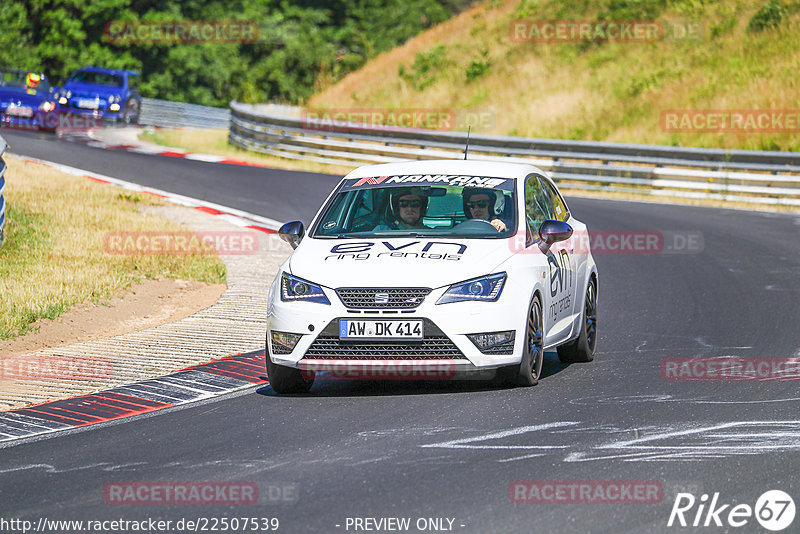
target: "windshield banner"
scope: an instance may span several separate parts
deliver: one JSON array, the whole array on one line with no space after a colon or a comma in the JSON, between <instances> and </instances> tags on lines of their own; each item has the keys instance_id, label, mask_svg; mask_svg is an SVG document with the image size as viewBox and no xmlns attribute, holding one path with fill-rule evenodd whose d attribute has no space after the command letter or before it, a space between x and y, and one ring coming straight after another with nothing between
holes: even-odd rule
<instances>
[{"instance_id":1,"label":"windshield banner","mask_svg":"<svg viewBox=\"0 0 800 534\"><path fill-rule=\"evenodd\" d=\"M511 191L513 187L513 180L506 178L438 174L436 175L396 175L358 178L345 180L341 190L345 191L383 187L408 185L427 186L443 186L478 187Z\"/></svg>"}]
</instances>

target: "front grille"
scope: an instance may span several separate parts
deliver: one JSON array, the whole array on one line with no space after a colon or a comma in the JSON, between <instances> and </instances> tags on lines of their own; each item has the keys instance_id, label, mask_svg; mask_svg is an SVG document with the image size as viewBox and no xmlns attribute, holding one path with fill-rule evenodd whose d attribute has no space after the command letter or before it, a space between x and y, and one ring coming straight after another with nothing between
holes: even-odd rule
<instances>
[{"instance_id":1,"label":"front grille","mask_svg":"<svg viewBox=\"0 0 800 534\"><path fill-rule=\"evenodd\" d=\"M346 307L357 309L410 309L418 307L427 295L431 292L431 288L340 288L335 291ZM376 303L376 294L379 298Z\"/></svg>"},{"instance_id":2,"label":"front grille","mask_svg":"<svg viewBox=\"0 0 800 534\"><path fill-rule=\"evenodd\" d=\"M374 360L396 359L413 360L440 359L448 359L461 360L466 359L456 345L430 320L424 318L424 337L422 341L410 341L406 342L390 341L340 341L338 334L339 318L330 322L305 353L304 358L317 359Z\"/></svg>"},{"instance_id":3,"label":"front grille","mask_svg":"<svg viewBox=\"0 0 800 534\"><path fill-rule=\"evenodd\" d=\"M422 342L412 343L382 342L343 342L333 336L319 336L305 354L305 358L326 359L370 360L395 359L409 359L414 360L437 359L464 359L463 355L455 345L445 336L426 336Z\"/></svg>"}]
</instances>

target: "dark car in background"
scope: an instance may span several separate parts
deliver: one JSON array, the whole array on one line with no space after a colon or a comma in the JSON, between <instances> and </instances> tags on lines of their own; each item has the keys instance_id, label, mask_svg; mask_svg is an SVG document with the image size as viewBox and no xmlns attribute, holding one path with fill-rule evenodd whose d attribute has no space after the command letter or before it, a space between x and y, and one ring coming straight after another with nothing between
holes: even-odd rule
<instances>
[{"instance_id":1,"label":"dark car in background","mask_svg":"<svg viewBox=\"0 0 800 534\"><path fill-rule=\"evenodd\" d=\"M137 124L140 115L141 99L135 80L138 75L136 71L110 69L95 67L86 67L74 72L57 94L58 109L61 114L79 115L101 119L105 122L120 122L128 124Z\"/></svg>"},{"instance_id":2,"label":"dark car in background","mask_svg":"<svg viewBox=\"0 0 800 534\"><path fill-rule=\"evenodd\" d=\"M18 69L0 68L0 123L4 126L55 131L58 124L58 115L56 109L54 90L43 73Z\"/></svg>"}]
</instances>

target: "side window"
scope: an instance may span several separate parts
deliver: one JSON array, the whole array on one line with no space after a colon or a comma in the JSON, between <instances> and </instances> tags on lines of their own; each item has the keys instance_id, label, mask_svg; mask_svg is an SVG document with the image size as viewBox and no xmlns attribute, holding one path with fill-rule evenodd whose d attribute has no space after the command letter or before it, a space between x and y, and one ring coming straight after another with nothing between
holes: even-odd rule
<instances>
[{"instance_id":1,"label":"side window","mask_svg":"<svg viewBox=\"0 0 800 534\"><path fill-rule=\"evenodd\" d=\"M526 178L525 189L525 207L528 230L531 234L533 239L542 223L546 220L553 218L553 209L548 195L542 185L542 183L537 175L531 175Z\"/></svg>"},{"instance_id":2,"label":"side window","mask_svg":"<svg viewBox=\"0 0 800 534\"><path fill-rule=\"evenodd\" d=\"M553 209L553 219L566 222L569 216L568 209L563 199L556 189L546 180L542 179L541 181L544 189L547 193Z\"/></svg>"}]
</instances>

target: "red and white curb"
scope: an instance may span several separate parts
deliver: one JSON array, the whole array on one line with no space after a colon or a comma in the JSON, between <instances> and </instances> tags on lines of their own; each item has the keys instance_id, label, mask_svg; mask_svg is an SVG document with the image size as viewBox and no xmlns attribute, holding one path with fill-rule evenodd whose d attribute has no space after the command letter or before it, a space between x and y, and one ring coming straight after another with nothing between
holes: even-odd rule
<instances>
[{"instance_id":1,"label":"red and white curb","mask_svg":"<svg viewBox=\"0 0 800 534\"><path fill-rule=\"evenodd\" d=\"M104 175L49 161L25 156L18 156L24 161L44 165L65 173L86 178L96 182L117 186L132 191L155 196L175 204L192 208L218 217L236 226L268 233L276 233L282 223L275 220L217 204L153 188L143 186Z\"/></svg>"},{"instance_id":2,"label":"red and white curb","mask_svg":"<svg viewBox=\"0 0 800 534\"><path fill-rule=\"evenodd\" d=\"M211 362L190 367L168 375L113 388L96 393L35 405L0 413L0 448L19 440L121 419L195 402L267 384L265 373L265 354L263 350L225 357Z\"/></svg>"},{"instance_id":3,"label":"red and white curb","mask_svg":"<svg viewBox=\"0 0 800 534\"><path fill-rule=\"evenodd\" d=\"M61 137L68 141L82 143L92 147L111 150L122 150L130 152L152 155L180 158L189 160L232 165L247 166L263 168L270 168L270 166L260 163L230 158L223 156L211 154L189 152L178 149L168 149L155 145L140 145L112 143L101 140L94 136L95 130L91 129L78 135L72 134L65 134Z\"/></svg>"}]
</instances>

